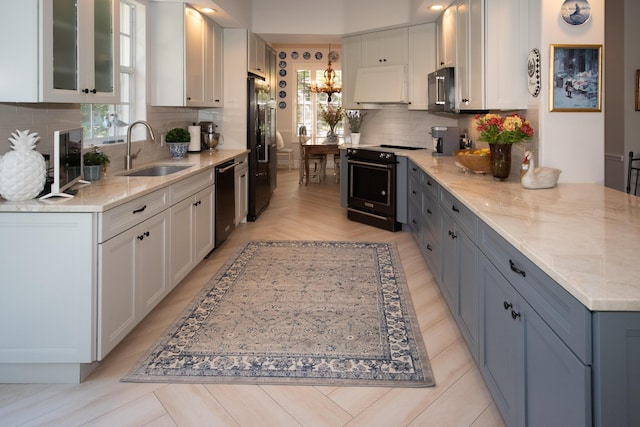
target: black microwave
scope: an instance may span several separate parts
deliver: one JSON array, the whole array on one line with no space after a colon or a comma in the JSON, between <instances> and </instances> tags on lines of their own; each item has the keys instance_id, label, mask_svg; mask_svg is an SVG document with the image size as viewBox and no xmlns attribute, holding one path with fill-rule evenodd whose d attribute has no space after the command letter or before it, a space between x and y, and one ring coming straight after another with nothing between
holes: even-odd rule
<instances>
[{"instance_id":1,"label":"black microwave","mask_svg":"<svg viewBox=\"0 0 640 427\"><path fill-rule=\"evenodd\" d=\"M455 112L455 96L454 73L454 67L446 67L433 72L428 75L427 95L428 97L428 110L439 112Z\"/></svg>"}]
</instances>

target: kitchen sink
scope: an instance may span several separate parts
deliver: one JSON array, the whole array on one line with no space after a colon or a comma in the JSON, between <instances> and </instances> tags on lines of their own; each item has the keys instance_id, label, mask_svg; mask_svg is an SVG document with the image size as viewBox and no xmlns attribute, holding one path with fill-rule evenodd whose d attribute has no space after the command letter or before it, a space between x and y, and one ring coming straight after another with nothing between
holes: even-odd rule
<instances>
[{"instance_id":1,"label":"kitchen sink","mask_svg":"<svg viewBox=\"0 0 640 427\"><path fill-rule=\"evenodd\" d=\"M193 164L184 164L182 165L155 165L136 170L125 172L120 175L122 176L145 177L153 177L170 175L194 166Z\"/></svg>"}]
</instances>

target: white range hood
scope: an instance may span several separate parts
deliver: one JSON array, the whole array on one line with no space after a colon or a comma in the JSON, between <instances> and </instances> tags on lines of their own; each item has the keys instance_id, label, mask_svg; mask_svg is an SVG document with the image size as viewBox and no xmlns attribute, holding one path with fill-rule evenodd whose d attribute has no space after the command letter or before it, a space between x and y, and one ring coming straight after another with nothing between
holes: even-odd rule
<instances>
[{"instance_id":1,"label":"white range hood","mask_svg":"<svg viewBox=\"0 0 640 427\"><path fill-rule=\"evenodd\" d=\"M357 70L354 96L354 102L361 103L399 103L404 104L408 103L407 76L407 69L406 65L397 65L395 66L385 66L360 68Z\"/></svg>"}]
</instances>

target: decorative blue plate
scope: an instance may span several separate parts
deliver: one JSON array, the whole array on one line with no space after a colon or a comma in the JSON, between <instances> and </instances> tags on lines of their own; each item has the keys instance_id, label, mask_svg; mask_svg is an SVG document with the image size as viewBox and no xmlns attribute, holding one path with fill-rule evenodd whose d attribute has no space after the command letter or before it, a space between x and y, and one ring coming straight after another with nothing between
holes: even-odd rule
<instances>
[{"instance_id":1,"label":"decorative blue plate","mask_svg":"<svg viewBox=\"0 0 640 427\"><path fill-rule=\"evenodd\" d=\"M286 108L286 103L287 102L281 101L278 105L280 109L282 109Z\"/></svg>"},{"instance_id":2,"label":"decorative blue plate","mask_svg":"<svg viewBox=\"0 0 640 427\"><path fill-rule=\"evenodd\" d=\"M286 91L279 91L279 97L281 98L285 98L286 96Z\"/></svg>"},{"instance_id":3,"label":"decorative blue plate","mask_svg":"<svg viewBox=\"0 0 640 427\"><path fill-rule=\"evenodd\" d=\"M306 60L310 59L311 55L309 52L304 52L303 54L303 58Z\"/></svg>"},{"instance_id":4,"label":"decorative blue plate","mask_svg":"<svg viewBox=\"0 0 640 427\"><path fill-rule=\"evenodd\" d=\"M561 15L563 19L567 24L576 26L584 24L590 19L591 13L591 9L588 0L565 0L561 7Z\"/></svg>"},{"instance_id":5,"label":"decorative blue plate","mask_svg":"<svg viewBox=\"0 0 640 427\"><path fill-rule=\"evenodd\" d=\"M280 61L279 63L279 67L281 68L285 68L287 65L286 61Z\"/></svg>"},{"instance_id":6,"label":"decorative blue plate","mask_svg":"<svg viewBox=\"0 0 640 427\"><path fill-rule=\"evenodd\" d=\"M297 51L293 51L291 54L291 58L293 59L297 59L299 55Z\"/></svg>"},{"instance_id":7,"label":"decorative blue plate","mask_svg":"<svg viewBox=\"0 0 640 427\"><path fill-rule=\"evenodd\" d=\"M280 69L279 71L279 75L282 77L286 76L287 73L285 69Z\"/></svg>"},{"instance_id":8,"label":"decorative blue plate","mask_svg":"<svg viewBox=\"0 0 640 427\"><path fill-rule=\"evenodd\" d=\"M287 54L285 53L287 52L282 51L280 52L279 53L279 58L282 59L286 59Z\"/></svg>"},{"instance_id":9,"label":"decorative blue plate","mask_svg":"<svg viewBox=\"0 0 640 427\"><path fill-rule=\"evenodd\" d=\"M316 52L315 55L315 57L317 60L321 60L323 56L324 55L320 52Z\"/></svg>"},{"instance_id":10,"label":"decorative blue plate","mask_svg":"<svg viewBox=\"0 0 640 427\"><path fill-rule=\"evenodd\" d=\"M279 86L280 88L284 88L288 85L287 84L285 80L280 80L279 82Z\"/></svg>"}]
</instances>

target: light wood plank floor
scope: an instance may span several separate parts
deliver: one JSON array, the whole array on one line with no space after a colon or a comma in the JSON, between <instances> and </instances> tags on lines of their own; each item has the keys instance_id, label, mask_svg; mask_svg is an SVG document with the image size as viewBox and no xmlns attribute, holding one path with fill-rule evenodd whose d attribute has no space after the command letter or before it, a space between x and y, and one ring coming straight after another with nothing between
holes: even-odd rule
<instances>
[{"instance_id":1,"label":"light wood plank floor","mask_svg":"<svg viewBox=\"0 0 640 427\"><path fill-rule=\"evenodd\" d=\"M405 232L389 232L350 221L339 204L339 189L331 173L322 184L310 183L308 187L298 185L298 170L280 170L277 190L267 211L254 222L241 224L225 243L203 262L112 352L86 381L78 385L26 385L0 384L0 426L323 426L475 426L504 426L503 422L471 356L467 349L436 284L411 235ZM164 331L227 259L246 240L277 240L322 240L393 241L397 243L403 266L437 383L436 387L419 389L399 388L384 388L170 384L132 384L119 381Z\"/></svg>"}]
</instances>

